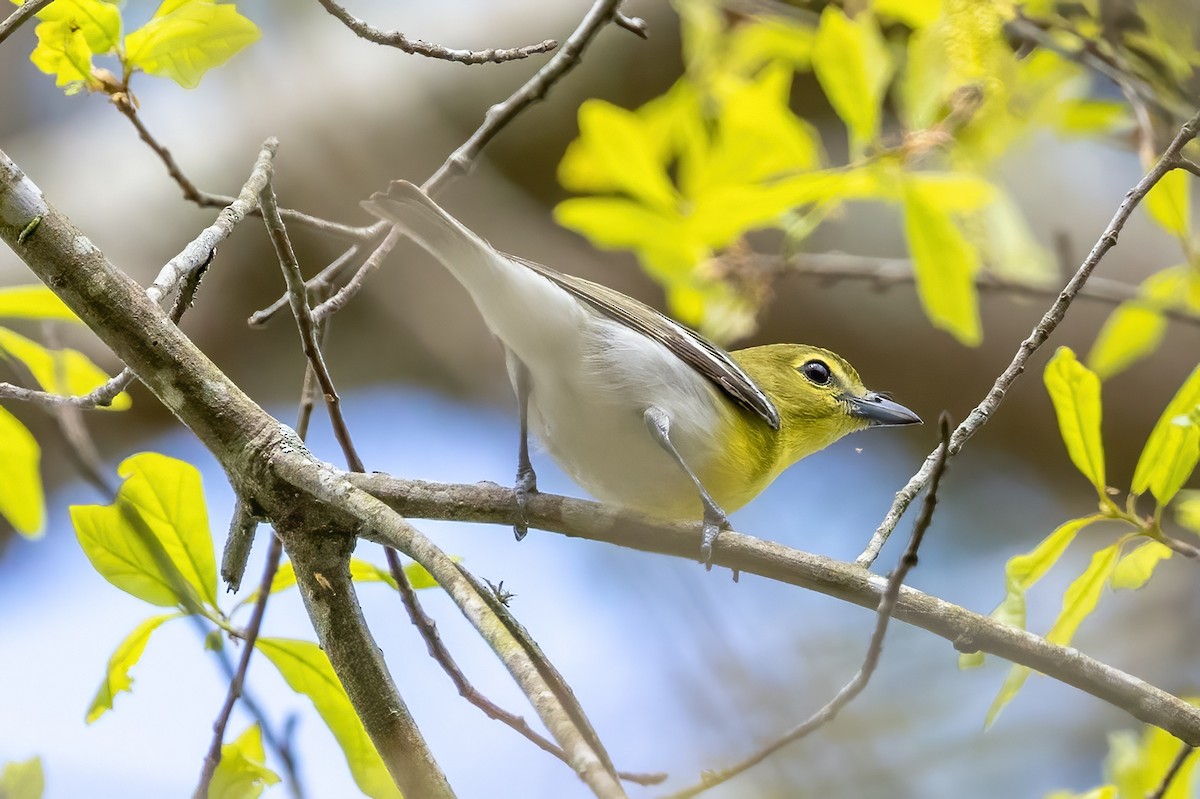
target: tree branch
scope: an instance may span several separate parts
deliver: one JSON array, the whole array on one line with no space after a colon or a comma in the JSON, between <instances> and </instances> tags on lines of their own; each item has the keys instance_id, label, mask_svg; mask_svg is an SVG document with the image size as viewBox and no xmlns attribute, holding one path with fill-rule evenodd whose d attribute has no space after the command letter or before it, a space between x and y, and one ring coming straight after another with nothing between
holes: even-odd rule
<instances>
[{"instance_id":1,"label":"tree branch","mask_svg":"<svg viewBox=\"0 0 1200 799\"><path fill-rule=\"evenodd\" d=\"M1024 371L1031 356L1042 346L1065 316L1066 312L1104 255L1117 244L1118 236L1135 208L1150 190L1165 174L1174 169L1182 148L1195 137L1200 129L1200 112L1184 124L1155 166L1127 193L1110 222L1078 270L1072 277L1028 337L1022 341L1009 365L996 380L992 388L954 432L949 451L951 458L987 422L1000 405L1009 389ZM897 494L892 505L856 563L869 568L910 503L931 478L936 454L931 453L917 472Z\"/></svg>"},{"instance_id":2,"label":"tree branch","mask_svg":"<svg viewBox=\"0 0 1200 799\"><path fill-rule=\"evenodd\" d=\"M52 2L52 0L27 0L21 5L0 24L0 43L2 43L13 33L30 18Z\"/></svg>"},{"instance_id":3,"label":"tree branch","mask_svg":"<svg viewBox=\"0 0 1200 799\"><path fill-rule=\"evenodd\" d=\"M396 48L405 53L470 65L489 63L500 63L524 59L530 56L548 52L557 47L557 41L549 40L520 47L504 49L491 48L482 50L454 49L417 39L413 40L400 31L383 31L353 16L332 0L317 0L329 13L340 21L357 36L373 43Z\"/></svg>"},{"instance_id":4,"label":"tree branch","mask_svg":"<svg viewBox=\"0 0 1200 799\"><path fill-rule=\"evenodd\" d=\"M1167 731L1186 742L1200 745L1200 710L1154 686L1070 648L1055 645L1036 635L904 586L897 601L895 618L939 635L963 651L983 651L1032 668L1056 680L1075 687ZM723 531L714 548L714 564L808 589L870 609L877 608L887 580L860 567L732 531ZM540 493L528 499L529 526L555 533L694 560L698 534L695 523L663 524L593 502ZM398 479L383 474L351 475L347 479L407 517L485 523L511 527L517 516L511 489L486 483L463 485ZM377 533L364 531L364 538L379 540Z\"/></svg>"}]
</instances>

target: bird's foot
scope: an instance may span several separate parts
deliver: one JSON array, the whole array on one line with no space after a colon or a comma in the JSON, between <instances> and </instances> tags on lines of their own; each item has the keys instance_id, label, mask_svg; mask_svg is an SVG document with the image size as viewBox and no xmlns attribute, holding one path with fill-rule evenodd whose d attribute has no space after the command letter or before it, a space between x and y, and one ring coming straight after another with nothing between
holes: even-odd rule
<instances>
[{"instance_id":1,"label":"bird's foot","mask_svg":"<svg viewBox=\"0 0 1200 799\"><path fill-rule=\"evenodd\" d=\"M526 469L519 469L514 486L514 493L517 509L517 520L514 524L513 528L516 540L520 541L525 537L528 531L527 514L527 505L530 497L538 492L535 473L532 468Z\"/></svg>"},{"instance_id":2,"label":"bird's foot","mask_svg":"<svg viewBox=\"0 0 1200 799\"><path fill-rule=\"evenodd\" d=\"M702 530L701 559L707 570L711 571L713 565L712 561L713 545L721 531L731 529L728 519L720 509L706 508L704 516Z\"/></svg>"}]
</instances>

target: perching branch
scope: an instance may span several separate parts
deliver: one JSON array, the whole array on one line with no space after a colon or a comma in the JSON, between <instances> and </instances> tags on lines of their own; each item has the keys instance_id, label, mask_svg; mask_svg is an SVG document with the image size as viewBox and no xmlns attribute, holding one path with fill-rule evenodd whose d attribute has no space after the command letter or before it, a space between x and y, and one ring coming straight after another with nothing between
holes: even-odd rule
<instances>
[{"instance_id":1,"label":"perching branch","mask_svg":"<svg viewBox=\"0 0 1200 799\"><path fill-rule=\"evenodd\" d=\"M548 52L557 47L557 41L549 40L521 47L502 49L492 48L481 50L455 49L417 39L411 39L401 31L383 31L353 16L332 0L317 0L324 8L357 36L373 43L396 48L406 53L470 65L488 63L500 63L524 59L530 56Z\"/></svg>"},{"instance_id":2,"label":"perching branch","mask_svg":"<svg viewBox=\"0 0 1200 799\"><path fill-rule=\"evenodd\" d=\"M900 589L894 617L950 641L962 651L983 651L1031 668L1122 709L1142 721L1159 726L1187 743L1200 744L1200 710L1167 692L1072 649L1052 644L1036 634L1010 626L908 587ZM714 548L714 564L807 589L875 610L888 581L859 567L732 531L723 531ZM539 493L528 500L529 527L574 537L694 560L698 532L694 523L662 524L589 501ZM511 489L489 484L444 484L393 478L383 474L349 475L347 480L387 503L405 517L493 524L510 527L517 517ZM368 530L363 537L379 541L377 534Z\"/></svg>"},{"instance_id":3,"label":"perching branch","mask_svg":"<svg viewBox=\"0 0 1200 799\"><path fill-rule=\"evenodd\" d=\"M908 573L917 566L919 548L932 521L940 482L946 466L950 434L950 419L944 412L939 420L941 444L935 452L937 456L928 491L906 549L888 580L876 612L876 621L862 665L852 679L825 705L803 722L733 766L704 774L700 783L669 795L668 799L689 799L750 769L781 748L806 736L830 721L865 689L877 667L882 653L884 638L890 621L895 611L901 588Z\"/></svg>"},{"instance_id":4,"label":"perching branch","mask_svg":"<svg viewBox=\"0 0 1200 799\"><path fill-rule=\"evenodd\" d=\"M1106 253L1116 245L1118 236L1134 210L1154 185L1173 169L1178 168L1178 160L1183 147L1195 138L1200 128L1200 112L1185 123L1156 164L1125 196L1112 219L1078 270L1072 277L1028 337L1019 346L1010 364L1001 374L985 397L956 429L951 439L949 455L954 457L962 447L994 414L1012 385L1024 371L1031 356L1042 346L1065 316L1066 312ZM930 480L936 456L931 453L917 472L896 495L894 502L856 563L867 568L874 562L888 537L909 505Z\"/></svg>"}]
</instances>

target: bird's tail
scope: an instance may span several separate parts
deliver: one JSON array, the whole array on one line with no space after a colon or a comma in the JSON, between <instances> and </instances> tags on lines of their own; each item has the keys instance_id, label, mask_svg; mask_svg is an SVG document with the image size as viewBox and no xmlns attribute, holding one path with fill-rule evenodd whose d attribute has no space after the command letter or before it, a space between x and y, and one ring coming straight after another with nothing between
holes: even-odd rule
<instances>
[{"instance_id":1,"label":"bird's tail","mask_svg":"<svg viewBox=\"0 0 1200 799\"><path fill-rule=\"evenodd\" d=\"M386 193L379 191L360 204L374 215L395 225L444 264L460 282L470 288L480 279L487 280L488 274L497 268L497 253L488 243L452 216L415 185L407 181L398 180L391 183Z\"/></svg>"}]
</instances>

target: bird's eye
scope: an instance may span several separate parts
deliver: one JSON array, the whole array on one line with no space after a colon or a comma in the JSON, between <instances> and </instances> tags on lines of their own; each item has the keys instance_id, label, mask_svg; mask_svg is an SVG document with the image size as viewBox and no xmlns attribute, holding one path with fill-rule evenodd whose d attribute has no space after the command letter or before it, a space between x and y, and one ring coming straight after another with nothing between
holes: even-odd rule
<instances>
[{"instance_id":1,"label":"bird's eye","mask_svg":"<svg viewBox=\"0 0 1200 799\"><path fill-rule=\"evenodd\" d=\"M799 370L806 378L816 385L823 386L829 384L832 375L828 365L822 361L818 360L810 360L802 365Z\"/></svg>"}]
</instances>

